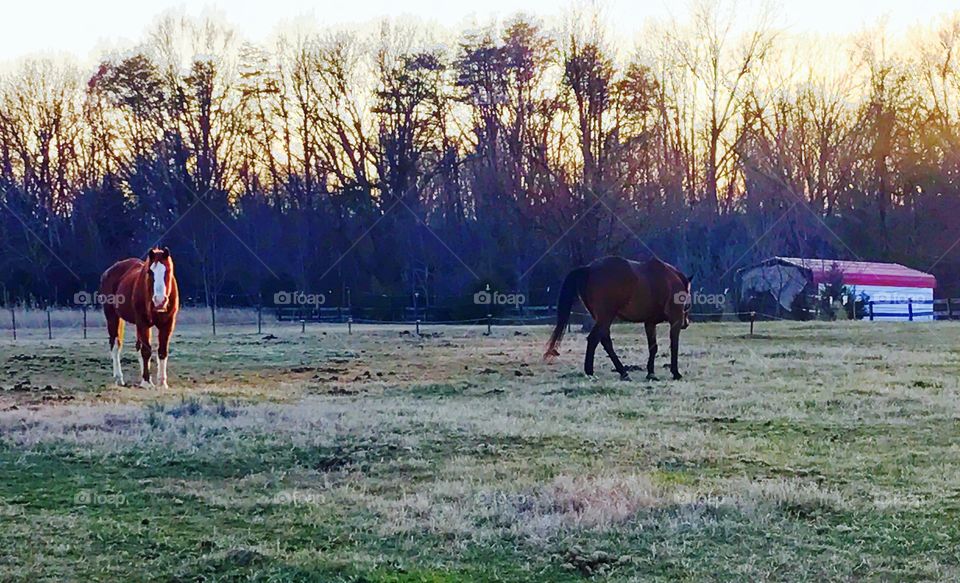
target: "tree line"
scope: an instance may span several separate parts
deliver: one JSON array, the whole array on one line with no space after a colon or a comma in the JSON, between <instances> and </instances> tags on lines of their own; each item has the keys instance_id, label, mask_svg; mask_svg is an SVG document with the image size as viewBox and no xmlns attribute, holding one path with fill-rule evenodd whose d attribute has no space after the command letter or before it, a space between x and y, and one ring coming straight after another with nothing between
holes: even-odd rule
<instances>
[{"instance_id":1,"label":"tree line","mask_svg":"<svg viewBox=\"0 0 960 583\"><path fill-rule=\"evenodd\" d=\"M0 77L0 275L4 301L67 305L78 290L94 290L101 272L118 258L143 255L152 244L171 247L184 296L207 306L226 296L270 298L278 290L318 291L361 298L417 295L422 306L456 297L466 302L484 288L527 294L527 303L551 303L566 270L604 255L657 256L677 265L709 293L735 287L737 270L772 255L896 261L937 274L943 295L959 292L960 129L960 15L947 16L917 34L895 39L879 28L845 39L824 53L822 39L799 39L777 30L771 11L742 15L723 2L695 2L684 21L650 26L635 49L621 50L591 14L574 14L552 26L522 15L437 41L443 34L415 23L384 21L372 32L338 30L282 34L269 44L246 42L223 23L167 13L134 50L104 57L93 70L50 58L26 60Z\"/></svg>"}]
</instances>

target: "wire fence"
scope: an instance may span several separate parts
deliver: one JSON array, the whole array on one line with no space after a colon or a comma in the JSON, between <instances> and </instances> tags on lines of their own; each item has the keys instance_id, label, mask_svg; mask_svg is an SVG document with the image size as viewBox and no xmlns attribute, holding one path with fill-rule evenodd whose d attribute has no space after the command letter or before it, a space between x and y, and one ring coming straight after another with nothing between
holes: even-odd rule
<instances>
[{"instance_id":1,"label":"wire fence","mask_svg":"<svg viewBox=\"0 0 960 583\"><path fill-rule=\"evenodd\" d=\"M178 312L177 327L180 331L212 334L241 332L263 334L278 331L298 330L305 334L308 329L319 330L334 327L346 329L347 333L353 333L354 326L385 326L407 328L418 334L426 327L451 326L482 327L490 334L495 326L517 327L553 324L556 315L498 315L488 314L482 317L437 320L422 318L388 319L354 317L345 312L339 317L297 317L281 316L276 310L259 308L217 308L185 307ZM106 322L101 310L91 308L50 308L40 309L18 307L4 309L0 318L0 337L10 340L80 338L84 339L106 337ZM581 325L583 321L589 321L589 313L575 311L570 325Z\"/></svg>"},{"instance_id":2,"label":"wire fence","mask_svg":"<svg viewBox=\"0 0 960 583\"><path fill-rule=\"evenodd\" d=\"M304 312L293 318L282 310L259 307L222 308L186 307L180 310L177 323L178 330L196 334L241 333L268 334L274 332L306 332L331 329L344 330L348 334L363 332L362 327L386 327L405 329L420 336L429 327L476 327L489 335L498 327L549 326L556 322L555 306L531 306L524 313L488 314L481 317L442 319L428 319L426 311L421 318L390 319L355 317L351 311L342 310L338 313ZM34 339L93 339L106 337L105 319L100 310L84 306L79 308L55 308L37 309L9 306L0 317L0 339L11 341ZM721 320L748 326L747 335L754 336L757 324L764 321L797 321L791 317L757 311L724 312ZM567 325L569 331L576 327L588 330L593 321L587 312L574 309ZM937 312L914 310L913 303L929 306L933 302L913 302L907 304L909 313L933 319ZM883 319L876 306L870 306L871 315L861 314L863 320ZM960 316L960 310L953 310L951 316Z\"/></svg>"}]
</instances>

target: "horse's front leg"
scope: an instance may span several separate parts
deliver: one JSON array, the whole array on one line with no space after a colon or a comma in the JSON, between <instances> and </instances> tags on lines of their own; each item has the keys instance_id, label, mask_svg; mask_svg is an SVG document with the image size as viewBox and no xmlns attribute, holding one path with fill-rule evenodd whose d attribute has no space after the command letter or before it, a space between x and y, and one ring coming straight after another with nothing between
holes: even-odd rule
<instances>
[{"instance_id":1,"label":"horse's front leg","mask_svg":"<svg viewBox=\"0 0 960 583\"><path fill-rule=\"evenodd\" d=\"M679 323L675 324L671 324L670 333L670 348L671 352L670 365L670 370L674 380L680 380L682 377L678 370L678 362L679 338L682 327Z\"/></svg>"},{"instance_id":2,"label":"horse's front leg","mask_svg":"<svg viewBox=\"0 0 960 583\"><path fill-rule=\"evenodd\" d=\"M151 340L151 326L138 324L137 327L137 343L140 350L141 358L141 365L142 379L140 385L143 388L153 388L154 386L150 380L150 362L152 353Z\"/></svg>"},{"instance_id":3,"label":"horse's front leg","mask_svg":"<svg viewBox=\"0 0 960 583\"><path fill-rule=\"evenodd\" d=\"M159 387L165 389L169 388L168 383L167 368L169 344L173 329L172 325L158 326L158 360L157 383Z\"/></svg>"}]
</instances>

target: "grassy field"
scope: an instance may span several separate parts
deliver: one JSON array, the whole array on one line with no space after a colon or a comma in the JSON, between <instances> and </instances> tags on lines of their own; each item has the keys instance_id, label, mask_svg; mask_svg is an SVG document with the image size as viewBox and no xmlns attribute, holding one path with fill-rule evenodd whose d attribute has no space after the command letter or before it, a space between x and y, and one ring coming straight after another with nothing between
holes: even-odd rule
<instances>
[{"instance_id":1,"label":"grassy field","mask_svg":"<svg viewBox=\"0 0 960 583\"><path fill-rule=\"evenodd\" d=\"M173 342L169 392L113 387L103 339L0 342L0 580L297 580L377 582L639 580L960 580L960 326L953 324L761 323L752 339L742 324L697 324L683 334L680 381L619 381L601 350L596 381L580 374L583 337L570 335L559 361L549 366L539 361L547 328L508 329L428 328L420 338L401 328L355 329L353 335L338 327L273 329L269 336L229 330L215 338L182 332ZM618 325L613 339L625 363L639 366L647 357L641 328ZM130 341L123 358L126 378L134 381L138 369ZM658 370L669 358L662 347Z\"/></svg>"}]
</instances>

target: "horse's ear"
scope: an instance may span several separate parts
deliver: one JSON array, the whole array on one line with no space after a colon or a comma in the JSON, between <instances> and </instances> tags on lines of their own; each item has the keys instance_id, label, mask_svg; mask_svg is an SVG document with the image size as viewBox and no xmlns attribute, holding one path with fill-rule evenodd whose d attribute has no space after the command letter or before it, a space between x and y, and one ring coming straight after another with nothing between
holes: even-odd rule
<instances>
[{"instance_id":1,"label":"horse's ear","mask_svg":"<svg viewBox=\"0 0 960 583\"><path fill-rule=\"evenodd\" d=\"M148 259L152 262L156 260L156 252L155 250L151 248L148 253Z\"/></svg>"},{"instance_id":2,"label":"horse's ear","mask_svg":"<svg viewBox=\"0 0 960 583\"><path fill-rule=\"evenodd\" d=\"M162 248L163 254L163 258L165 259L169 259L171 254L169 248L167 247Z\"/></svg>"}]
</instances>

